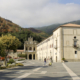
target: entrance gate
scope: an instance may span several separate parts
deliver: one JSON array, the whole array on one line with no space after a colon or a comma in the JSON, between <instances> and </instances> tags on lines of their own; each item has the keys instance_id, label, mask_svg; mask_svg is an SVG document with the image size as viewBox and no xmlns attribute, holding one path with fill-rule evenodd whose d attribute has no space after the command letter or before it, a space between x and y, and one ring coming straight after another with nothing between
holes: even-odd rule
<instances>
[{"instance_id":1,"label":"entrance gate","mask_svg":"<svg viewBox=\"0 0 80 80\"><path fill-rule=\"evenodd\" d=\"M30 59L32 59L32 55L30 53L29 58Z\"/></svg>"}]
</instances>

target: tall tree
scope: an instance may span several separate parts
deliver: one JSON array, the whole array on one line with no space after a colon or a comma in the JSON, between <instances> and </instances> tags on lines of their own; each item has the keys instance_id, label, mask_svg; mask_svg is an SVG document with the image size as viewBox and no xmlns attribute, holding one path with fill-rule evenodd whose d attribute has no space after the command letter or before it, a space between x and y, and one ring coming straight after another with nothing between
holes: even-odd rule
<instances>
[{"instance_id":1,"label":"tall tree","mask_svg":"<svg viewBox=\"0 0 80 80\"><path fill-rule=\"evenodd\" d=\"M15 53L17 49L21 44L21 43L18 38L15 38L17 37L10 35L12 34L7 34L9 35L5 35L1 37L1 40L5 46L5 52L6 50L5 55L6 53L5 60L5 66L7 62L7 57L10 50L13 50Z\"/></svg>"},{"instance_id":2,"label":"tall tree","mask_svg":"<svg viewBox=\"0 0 80 80\"><path fill-rule=\"evenodd\" d=\"M4 44L3 45L3 40L2 42L0 38L0 56L5 57L6 53L5 55L5 50L6 48Z\"/></svg>"}]
</instances>

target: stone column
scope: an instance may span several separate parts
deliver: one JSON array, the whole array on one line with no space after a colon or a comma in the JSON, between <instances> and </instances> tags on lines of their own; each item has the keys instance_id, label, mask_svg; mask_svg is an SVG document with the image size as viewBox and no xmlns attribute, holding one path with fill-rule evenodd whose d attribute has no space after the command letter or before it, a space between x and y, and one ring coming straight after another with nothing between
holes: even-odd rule
<instances>
[{"instance_id":1,"label":"stone column","mask_svg":"<svg viewBox=\"0 0 80 80\"><path fill-rule=\"evenodd\" d=\"M32 49L33 52L33 46L31 47Z\"/></svg>"},{"instance_id":2,"label":"stone column","mask_svg":"<svg viewBox=\"0 0 80 80\"><path fill-rule=\"evenodd\" d=\"M29 54L27 54L27 59L29 59Z\"/></svg>"},{"instance_id":3,"label":"stone column","mask_svg":"<svg viewBox=\"0 0 80 80\"><path fill-rule=\"evenodd\" d=\"M27 51L29 51L29 45L27 48Z\"/></svg>"},{"instance_id":4,"label":"stone column","mask_svg":"<svg viewBox=\"0 0 80 80\"><path fill-rule=\"evenodd\" d=\"M33 53L32 55L32 61L33 59Z\"/></svg>"}]
</instances>

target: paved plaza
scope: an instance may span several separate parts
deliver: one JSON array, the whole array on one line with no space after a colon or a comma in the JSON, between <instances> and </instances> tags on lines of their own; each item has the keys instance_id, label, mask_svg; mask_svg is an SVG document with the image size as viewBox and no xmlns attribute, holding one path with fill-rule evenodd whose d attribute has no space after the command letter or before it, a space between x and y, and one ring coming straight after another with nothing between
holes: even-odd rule
<instances>
[{"instance_id":1,"label":"paved plaza","mask_svg":"<svg viewBox=\"0 0 80 80\"><path fill-rule=\"evenodd\" d=\"M51 66L47 66L49 65L44 66L44 62L40 61L30 60L26 60L23 62L24 66L22 67L18 67L10 69L1 70L0 73L0 80L80 80L80 62L72 62L58 63L53 63L53 65Z\"/></svg>"}]
</instances>

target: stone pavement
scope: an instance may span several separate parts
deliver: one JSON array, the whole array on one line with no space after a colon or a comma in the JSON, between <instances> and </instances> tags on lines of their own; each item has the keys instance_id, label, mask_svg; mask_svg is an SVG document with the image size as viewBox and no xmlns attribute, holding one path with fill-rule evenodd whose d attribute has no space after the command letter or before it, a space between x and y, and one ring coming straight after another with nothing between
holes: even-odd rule
<instances>
[{"instance_id":1,"label":"stone pavement","mask_svg":"<svg viewBox=\"0 0 80 80\"><path fill-rule=\"evenodd\" d=\"M78 62L74 63L75 62L70 63L71 62L63 63L53 63L53 65L51 66L43 66L44 63L40 61L28 60L26 60L26 62L25 60L23 64L26 66L11 69L7 69L7 70L0 71L0 80L80 80L80 71L79 66L80 68L80 63L76 63Z\"/></svg>"}]
</instances>

